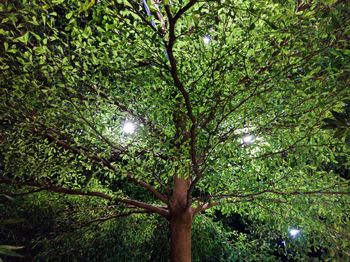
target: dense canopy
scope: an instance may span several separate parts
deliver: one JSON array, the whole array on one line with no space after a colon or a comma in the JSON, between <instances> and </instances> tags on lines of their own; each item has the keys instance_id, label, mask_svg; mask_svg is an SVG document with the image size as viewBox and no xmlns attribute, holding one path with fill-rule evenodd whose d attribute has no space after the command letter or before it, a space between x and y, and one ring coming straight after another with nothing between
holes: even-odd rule
<instances>
[{"instance_id":1,"label":"dense canopy","mask_svg":"<svg viewBox=\"0 0 350 262\"><path fill-rule=\"evenodd\" d=\"M338 251L332 256L349 257L349 177L348 172L350 160L348 128L350 124L341 112L350 95L349 82L349 7L345 1L252 1L248 0L190 1L140 1L107 0L67 1L15 0L1 4L0 48L1 52L0 141L0 183L8 185L2 188L7 195L28 193L29 188L84 197L91 196L104 199L90 215L92 220L104 214L119 216L131 214L154 213L169 220L171 236L171 261L189 261L191 257L191 225L195 215L213 217L216 210L224 214L240 214L265 224L273 224L274 231L287 233L293 227L300 228L312 246L331 246ZM325 123L341 122L340 130L324 129Z\"/></svg>"}]
</instances>

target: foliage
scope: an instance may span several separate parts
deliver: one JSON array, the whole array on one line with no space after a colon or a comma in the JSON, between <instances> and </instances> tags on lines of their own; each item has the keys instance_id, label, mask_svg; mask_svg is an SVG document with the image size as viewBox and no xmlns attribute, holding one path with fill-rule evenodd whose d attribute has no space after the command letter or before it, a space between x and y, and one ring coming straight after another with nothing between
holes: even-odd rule
<instances>
[{"instance_id":1,"label":"foliage","mask_svg":"<svg viewBox=\"0 0 350 262\"><path fill-rule=\"evenodd\" d=\"M8 245L0 245L0 254L2 255L16 257L20 257L22 256L14 251L15 250L22 249L23 247L14 246ZM0 257L0 261L2 261L1 259Z\"/></svg>"},{"instance_id":2,"label":"foliage","mask_svg":"<svg viewBox=\"0 0 350 262\"><path fill-rule=\"evenodd\" d=\"M30 197L18 198L15 202L7 201L0 211L8 216L26 217L25 222L17 225L18 221L13 220L12 226L0 227L0 237L16 244L24 244L27 248L20 253L25 255L25 261L31 260L38 261L162 261L167 261L168 239L167 223L154 216L130 217L125 217L104 222L96 220L93 224L93 217L100 218L92 211L101 211L95 208L95 199L83 202L71 197L57 197L57 195L45 193L39 193ZM285 230L279 231L275 227L276 223L267 224L254 221L245 221L241 218L228 217L215 215L214 217L198 216L193 226L193 255L194 261L210 261L214 258L218 261L277 261L281 258L286 259L289 255L289 260L298 257L305 260L310 260L310 253L306 250L309 244L312 250L318 250L318 246L323 248L322 253L326 258L331 256L324 249L339 246L334 241L329 243L316 243L315 240L309 241L309 237L303 232L303 236L294 239L287 235ZM244 224L245 229L237 228L237 224ZM16 260L6 259L4 261L22 261L16 258ZM338 252L336 249L332 251L334 256ZM312 237L320 239L316 233ZM288 248L281 243L284 240Z\"/></svg>"},{"instance_id":3,"label":"foliage","mask_svg":"<svg viewBox=\"0 0 350 262\"><path fill-rule=\"evenodd\" d=\"M0 47L0 79L4 86L0 91L0 183L14 186L35 187L36 191L19 191L25 195L46 191L73 195L93 219L106 215L123 216L135 213L142 217L147 213L155 213L169 220L174 212L175 185L178 178L191 183L184 192L186 203L184 209L190 208L196 215L210 208L219 209L224 215L240 214L256 222L263 233L264 225L273 225L274 232L287 232L291 225L301 228L308 237L305 249L333 243L338 251L333 256L348 256L349 240L343 237L348 232L349 196L349 179L339 175L336 168L340 159L342 168L348 169L350 161L349 144L342 138L347 123L339 112L345 100L349 98L349 7L345 1L253 1L247 0L170 2L150 3L150 13L136 1L65 1L17 0L1 4ZM323 127L322 121L330 116L330 111L335 119L325 121L338 129L335 136ZM237 248L250 250L251 246L243 237L237 236ZM211 229L201 224L201 217L197 215L198 228L205 227L202 237L209 238ZM135 132L124 132L122 126L131 121L136 127ZM219 250L215 242L207 247L213 254ZM202 255L203 248L194 242L194 251ZM151 217L143 227L146 231L154 222ZM127 235L136 224L130 220ZM102 200L80 200L91 196ZM71 219L57 213L59 220ZM144 234L138 240L143 240L151 235ZM85 235L88 242L93 235ZM134 240L128 235L129 245Z\"/></svg>"},{"instance_id":4,"label":"foliage","mask_svg":"<svg viewBox=\"0 0 350 262\"><path fill-rule=\"evenodd\" d=\"M16 251L22 249L23 247L21 246L5 245L4 246L2 242L0 245L0 255L6 256L17 257L22 257L21 255L16 252ZM0 226L15 224L22 222L23 222L23 219L15 219L11 218L7 219L1 219L1 216L0 219ZM10 197L4 194L5 195L0 195L2 197L12 201L13 199ZM0 258L0 262L2 262L1 256ZM0 209L2 206L3 205L0 205ZM3 238L1 239L6 239L4 238Z\"/></svg>"},{"instance_id":5,"label":"foliage","mask_svg":"<svg viewBox=\"0 0 350 262\"><path fill-rule=\"evenodd\" d=\"M2 228L0 235L2 239L7 239L12 242L26 245L25 260L44 261L140 261L167 261L168 251L168 224L154 216L126 217L101 223L103 221L97 221L90 223L95 214L89 213L88 209L98 211L94 206L94 200L83 202L70 197L58 197L52 194L40 193L27 198L17 199L15 203L8 203L0 210L9 215L27 217L26 221L19 226L7 227ZM229 228L225 230L219 222L212 222L210 217L200 216L194 223L193 241L194 246L193 251L194 261L211 261L214 256L220 261L226 261L230 259L238 261L235 257L243 260L252 254L261 255L268 253L261 253L259 246L249 240L243 235L233 232Z\"/></svg>"}]
</instances>

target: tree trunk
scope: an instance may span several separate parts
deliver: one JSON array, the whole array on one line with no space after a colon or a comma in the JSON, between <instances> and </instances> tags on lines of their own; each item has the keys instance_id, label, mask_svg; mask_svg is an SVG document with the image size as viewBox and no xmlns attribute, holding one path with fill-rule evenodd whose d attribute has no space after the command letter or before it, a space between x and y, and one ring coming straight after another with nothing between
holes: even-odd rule
<instances>
[{"instance_id":1,"label":"tree trunk","mask_svg":"<svg viewBox=\"0 0 350 262\"><path fill-rule=\"evenodd\" d=\"M170 216L169 220L170 224L170 262L191 262L191 251L192 231L192 227L193 211L192 207L187 205L187 193L190 183L190 178L180 178L174 175L174 184L173 193L170 200Z\"/></svg>"},{"instance_id":2,"label":"tree trunk","mask_svg":"<svg viewBox=\"0 0 350 262\"><path fill-rule=\"evenodd\" d=\"M170 247L170 262L191 262L191 252L192 230L192 215L191 208L178 213L173 214L170 220L170 235L171 233L170 242L171 240Z\"/></svg>"}]
</instances>

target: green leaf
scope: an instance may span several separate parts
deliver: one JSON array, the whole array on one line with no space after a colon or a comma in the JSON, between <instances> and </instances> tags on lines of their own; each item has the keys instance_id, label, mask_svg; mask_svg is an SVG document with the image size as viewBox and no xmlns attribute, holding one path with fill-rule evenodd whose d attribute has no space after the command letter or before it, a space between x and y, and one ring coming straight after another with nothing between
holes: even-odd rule
<instances>
[{"instance_id":1,"label":"green leaf","mask_svg":"<svg viewBox=\"0 0 350 262\"><path fill-rule=\"evenodd\" d=\"M0 254L14 257L23 257L23 256L13 251L13 250L17 250L25 248L21 246L2 245L0 245Z\"/></svg>"},{"instance_id":2,"label":"green leaf","mask_svg":"<svg viewBox=\"0 0 350 262\"><path fill-rule=\"evenodd\" d=\"M95 0L86 0L84 4L80 6L79 11L79 13L86 11L92 7L94 6L95 2Z\"/></svg>"},{"instance_id":3,"label":"green leaf","mask_svg":"<svg viewBox=\"0 0 350 262\"><path fill-rule=\"evenodd\" d=\"M25 34L20 37L19 37L15 39L25 44L27 44L29 39L29 32L26 32Z\"/></svg>"},{"instance_id":4,"label":"green leaf","mask_svg":"<svg viewBox=\"0 0 350 262\"><path fill-rule=\"evenodd\" d=\"M70 13L66 14L66 16L65 16L68 20L72 17L74 13L72 12L68 12Z\"/></svg>"},{"instance_id":5,"label":"green leaf","mask_svg":"<svg viewBox=\"0 0 350 262\"><path fill-rule=\"evenodd\" d=\"M47 19L47 14L46 13L42 13L41 15L42 19L44 25L46 25Z\"/></svg>"}]
</instances>

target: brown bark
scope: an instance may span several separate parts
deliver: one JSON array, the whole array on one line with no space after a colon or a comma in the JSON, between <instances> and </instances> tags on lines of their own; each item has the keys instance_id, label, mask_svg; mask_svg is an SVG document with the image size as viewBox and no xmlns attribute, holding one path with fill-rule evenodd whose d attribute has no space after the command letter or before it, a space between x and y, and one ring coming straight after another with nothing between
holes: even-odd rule
<instances>
[{"instance_id":1,"label":"brown bark","mask_svg":"<svg viewBox=\"0 0 350 262\"><path fill-rule=\"evenodd\" d=\"M191 206L187 206L187 192L189 188L190 184L190 178L179 178L174 175L174 185L173 194L170 200L170 220L169 218L170 225L170 242L170 262L191 262L191 250L192 232L192 228L193 210Z\"/></svg>"},{"instance_id":2,"label":"brown bark","mask_svg":"<svg viewBox=\"0 0 350 262\"><path fill-rule=\"evenodd\" d=\"M173 215L170 220L170 232L171 236L170 241L171 241L170 248L170 262L190 262L191 260L192 223L192 214L191 209L187 209L182 212Z\"/></svg>"}]
</instances>

